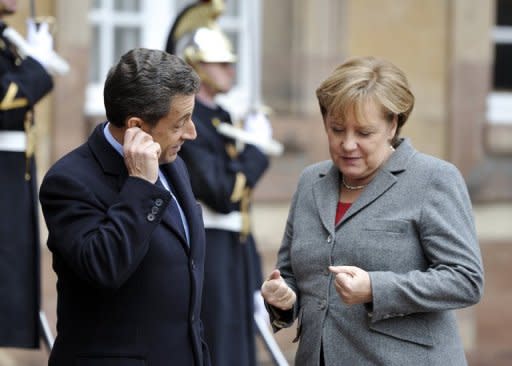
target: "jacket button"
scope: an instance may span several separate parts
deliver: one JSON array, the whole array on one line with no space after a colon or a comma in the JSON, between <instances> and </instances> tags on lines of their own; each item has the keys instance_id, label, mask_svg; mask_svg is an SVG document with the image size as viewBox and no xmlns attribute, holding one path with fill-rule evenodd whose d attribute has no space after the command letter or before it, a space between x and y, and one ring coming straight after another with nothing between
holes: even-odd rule
<instances>
[{"instance_id":1,"label":"jacket button","mask_svg":"<svg viewBox=\"0 0 512 366\"><path fill-rule=\"evenodd\" d=\"M327 238L327 242L329 245L332 241L332 236L330 235L329 234Z\"/></svg>"},{"instance_id":2,"label":"jacket button","mask_svg":"<svg viewBox=\"0 0 512 366\"><path fill-rule=\"evenodd\" d=\"M326 302L325 300L321 300L319 303L319 308L320 310L324 310L325 309L327 305L326 306Z\"/></svg>"},{"instance_id":3,"label":"jacket button","mask_svg":"<svg viewBox=\"0 0 512 366\"><path fill-rule=\"evenodd\" d=\"M153 222L155 219L155 215L151 213L150 212L147 216L147 220L150 222Z\"/></svg>"},{"instance_id":4,"label":"jacket button","mask_svg":"<svg viewBox=\"0 0 512 366\"><path fill-rule=\"evenodd\" d=\"M151 210L151 213L155 215L159 212L159 208L157 206L153 206Z\"/></svg>"},{"instance_id":5,"label":"jacket button","mask_svg":"<svg viewBox=\"0 0 512 366\"><path fill-rule=\"evenodd\" d=\"M158 207L162 206L163 202L163 200L159 198L158 197L155 201L155 205Z\"/></svg>"},{"instance_id":6,"label":"jacket button","mask_svg":"<svg viewBox=\"0 0 512 366\"><path fill-rule=\"evenodd\" d=\"M194 269L196 268L195 261L192 259L190 263L191 263L191 268Z\"/></svg>"}]
</instances>

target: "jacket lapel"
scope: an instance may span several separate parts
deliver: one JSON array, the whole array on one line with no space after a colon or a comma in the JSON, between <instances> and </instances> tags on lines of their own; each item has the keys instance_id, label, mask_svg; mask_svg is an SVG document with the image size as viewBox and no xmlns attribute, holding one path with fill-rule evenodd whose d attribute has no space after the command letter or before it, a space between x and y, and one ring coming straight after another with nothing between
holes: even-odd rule
<instances>
[{"instance_id":1,"label":"jacket lapel","mask_svg":"<svg viewBox=\"0 0 512 366\"><path fill-rule=\"evenodd\" d=\"M416 152L416 151L411 145L408 139L403 139L395 151L384 165L379 171L375 178L371 181L358 198L351 206L340 222L340 226L346 221L369 205L391 188L398 181L398 174L406 170L407 165L411 158Z\"/></svg>"},{"instance_id":2,"label":"jacket lapel","mask_svg":"<svg viewBox=\"0 0 512 366\"><path fill-rule=\"evenodd\" d=\"M377 175L364 190L358 198L350 207L346 213L341 220L339 225L341 225L348 219L356 214L369 205L388 190L392 186L396 183L397 178L391 173L389 171L381 170Z\"/></svg>"},{"instance_id":3,"label":"jacket lapel","mask_svg":"<svg viewBox=\"0 0 512 366\"><path fill-rule=\"evenodd\" d=\"M96 159L106 175L110 175L117 178L116 185L117 190L119 191L127 178L128 174L123 158L110 144L105 138L103 130L107 122L98 124L88 140L88 145Z\"/></svg>"},{"instance_id":4,"label":"jacket lapel","mask_svg":"<svg viewBox=\"0 0 512 366\"><path fill-rule=\"evenodd\" d=\"M336 166L331 163L327 171L319 175L319 179L313 184L313 195L320 218L324 227L331 233L334 231L334 224L339 194L339 172Z\"/></svg>"},{"instance_id":5,"label":"jacket lapel","mask_svg":"<svg viewBox=\"0 0 512 366\"><path fill-rule=\"evenodd\" d=\"M417 151L410 144L409 139L404 139L375 177L368 185L342 218L338 226L341 225L373 202L393 186L398 180L397 174L405 170L410 159ZM340 173L337 167L332 163L326 168L325 172L320 174L318 179L313 186L313 194L320 218L324 227L331 233L334 228L334 223L339 196L340 182Z\"/></svg>"},{"instance_id":6,"label":"jacket lapel","mask_svg":"<svg viewBox=\"0 0 512 366\"><path fill-rule=\"evenodd\" d=\"M173 185L176 197L185 215L189 231L189 243L187 243L186 238L183 237L179 231L172 227L173 231L178 235L187 252L193 249L192 243L195 241L196 220L193 214L197 208L193 206L196 201L192 192L183 175L177 170L176 161L169 164L165 164L160 166L163 172ZM169 224L168 220L166 223Z\"/></svg>"}]
</instances>

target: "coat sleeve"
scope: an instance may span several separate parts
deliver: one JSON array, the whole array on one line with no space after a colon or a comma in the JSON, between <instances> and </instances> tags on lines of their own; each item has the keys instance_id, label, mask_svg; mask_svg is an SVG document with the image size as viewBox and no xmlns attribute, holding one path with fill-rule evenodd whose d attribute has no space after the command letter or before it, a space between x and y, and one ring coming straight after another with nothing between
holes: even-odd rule
<instances>
[{"instance_id":1,"label":"coat sleeve","mask_svg":"<svg viewBox=\"0 0 512 366\"><path fill-rule=\"evenodd\" d=\"M286 224L285 230L280 249L279 249L276 267L280 272L282 277L290 288L295 292L297 299L292 309L284 311L268 304L265 304L269 313L271 325L275 333L282 328L291 327L299 312L300 296L291 263L291 258L290 253L293 240L293 230L294 214L299 190L297 190L293 197Z\"/></svg>"},{"instance_id":2,"label":"coat sleeve","mask_svg":"<svg viewBox=\"0 0 512 366\"><path fill-rule=\"evenodd\" d=\"M40 198L44 216L49 232L48 245L50 250L61 258L80 277L95 286L106 288L119 288L133 273L148 251L152 234L158 225L170 200L170 195L166 190L138 178L128 177L120 192L117 200L107 207L90 188L92 184L85 184L75 177L63 174L49 172L43 181L40 191ZM113 191L112 195L118 194Z\"/></svg>"},{"instance_id":3,"label":"coat sleeve","mask_svg":"<svg viewBox=\"0 0 512 366\"><path fill-rule=\"evenodd\" d=\"M428 191L420 193L424 198L417 228L421 245L429 265L426 270L416 270L404 273L381 271L370 272L373 296L372 311L372 322L413 313L439 311L464 307L472 305L479 301L483 292L483 266L473 218L471 204L464 180L456 168L450 164L442 162L433 169L429 182L424 186Z\"/></svg>"},{"instance_id":4,"label":"coat sleeve","mask_svg":"<svg viewBox=\"0 0 512 366\"><path fill-rule=\"evenodd\" d=\"M33 106L35 104L51 90L53 86L53 82L51 77L45 69L36 61L30 57L26 57L17 67L10 71L3 74L1 81L1 92L4 97L11 84L16 84L18 92L16 96L18 98L27 98L29 106Z\"/></svg>"},{"instance_id":5,"label":"coat sleeve","mask_svg":"<svg viewBox=\"0 0 512 366\"><path fill-rule=\"evenodd\" d=\"M28 110L32 109L34 105L52 89L53 83L50 76L39 63L29 57L16 66L13 66L7 69L0 70L1 75L0 80L0 129L11 130L24 130L25 115Z\"/></svg>"}]
</instances>

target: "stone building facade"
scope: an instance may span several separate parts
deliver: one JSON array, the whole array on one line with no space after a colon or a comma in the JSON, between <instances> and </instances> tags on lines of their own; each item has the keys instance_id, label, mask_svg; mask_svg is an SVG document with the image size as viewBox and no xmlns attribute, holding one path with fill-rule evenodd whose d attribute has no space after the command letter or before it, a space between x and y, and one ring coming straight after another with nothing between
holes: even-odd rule
<instances>
[{"instance_id":1,"label":"stone building facade","mask_svg":"<svg viewBox=\"0 0 512 366\"><path fill-rule=\"evenodd\" d=\"M416 97L416 106L401 135L410 137L418 150L452 161L465 176L474 204L484 204L496 202L512 204L512 114L495 123L491 104L495 92L496 40L506 45L512 38L505 25L503 33L496 32L497 10L505 8L507 14L512 14L511 6L504 0L225 0L237 8L249 7L256 1L261 11L254 15L260 31L261 49L258 60L261 71L261 98L273 111L271 117L275 137L285 145L285 154L273 158L271 168L255 193L256 201L265 205L279 203L286 206L295 187L299 173L306 165L328 158L327 144L314 92L319 83L343 60L352 56L373 55L387 58L406 72ZM88 16L93 5L105 2L114 4L115 0L70 1L66 0L37 0L37 15L53 15L56 20L55 44L58 53L69 61L71 68L69 75L56 77L54 91L35 108L39 139L37 155L40 179L52 163L64 154L85 141L93 125L105 117L100 113L86 112L87 90L95 39ZM473 309L461 313L468 349L472 346L478 326ZM30 9L29 1L18 0L19 13L6 20L23 34ZM512 255L511 246L500 241L497 245L487 245L483 252L501 254L488 257L487 268L493 268L503 255ZM167 4L165 8L177 12L177 4L187 0L120 0L129 3ZM500 90L498 94L508 96L507 90ZM512 214L508 211L500 211L502 216Z\"/></svg>"},{"instance_id":2,"label":"stone building facade","mask_svg":"<svg viewBox=\"0 0 512 366\"><path fill-rule=\"evenodd\" d=\"M269 201L289 199L291 186L304 165L329 157L314 93L315 89L334 67L348 57L359 55L374 55L387 58L403 69L408 75L417 99L411 119L403 130L403 135L410 137L418 149L451 161L459 167L466 177L474 202L512 200L512 123L491 123L487 120L489 95L492 91L494 45L491 36L496 20L496 9L500 0L436 0L427 2L420 0L279 0L261 0L259 18L261 33L261 97L273 111L274 136L285 144L285 155L275 159L266 181L256 193L259 200ZM38 152L41 174L56 159L83 141L90 131L91 121L100 121L104 116L87 115L84 111L92 45L91 28L87 15L93 1L42 0L37 2L37 13L56 16L55 44L58 51L73 66L69 75L57 77L54 91L36 110L40 136ZM19 12L9 20L15 28L24 29L24 20L29 14L29 3L19 1ZM244 0L236 0L243 6Z\"/></svg>"}]
</instances>

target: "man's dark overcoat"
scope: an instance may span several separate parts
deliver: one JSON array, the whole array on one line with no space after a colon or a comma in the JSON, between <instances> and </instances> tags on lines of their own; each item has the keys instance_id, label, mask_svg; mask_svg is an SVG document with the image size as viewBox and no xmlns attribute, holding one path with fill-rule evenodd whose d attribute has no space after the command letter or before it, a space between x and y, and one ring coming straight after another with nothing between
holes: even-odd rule
<instances>
[{"instance_id":1,"label":"man's dark overcoat","mask_svg":"<svg viewBox=\"0 0 512 366\"><path fill-rule=\"evenodd\" d=\"M168 191L139 178L129 177L122 157L105 139L103 131L104 125L99 125L86 143L57 162L44 177L40 192L40 198L49 233L48 246L53 254L53 267L58 277L57 336L49 361L50 366L88 365L130 366L209 365L208 353L202 338L200 314L205 244L201 210L193 195L185 165L179 157L172 163L160 166L174 190L187 219L190 236L190 246L177 228L173 226L167 208L172 199Z\"/></svg>"}]
</instances>

